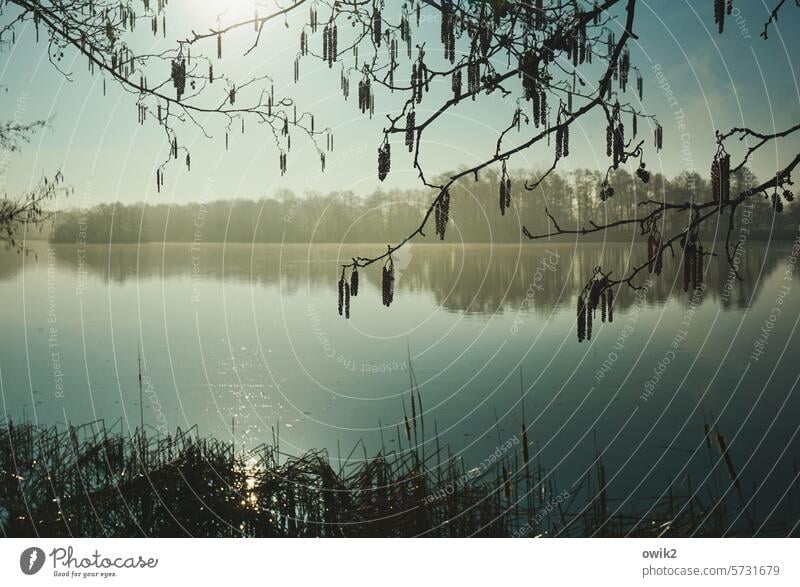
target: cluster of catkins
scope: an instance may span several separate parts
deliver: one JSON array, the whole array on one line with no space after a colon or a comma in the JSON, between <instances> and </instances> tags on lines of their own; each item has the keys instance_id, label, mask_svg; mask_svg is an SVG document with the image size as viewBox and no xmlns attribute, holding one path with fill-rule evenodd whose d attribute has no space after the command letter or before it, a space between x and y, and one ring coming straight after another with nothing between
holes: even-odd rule
<instances>
[{"instance_id":1,"label":"cluster of catkins","mask_svg":"<svg viewBox=\"0 0 800 587\"><path fill-rule=\"evenodd\" d=\"M556 135L555 158L558 160L569 155L569 125L561 122L561 116L560 113L556 125Z\"/></svg>"},{"instance_id":2,"label":"cluster of catkins","mask_svg":"<svg viewBox=\"0 0 800 587\"><path fill-rule=\"evenodd\" d=\"M186 59L179 55L176 59L172 61L171 68L171 76L173 84L176 90L177 100L180 101L185 90L186 78Z\"/></svg>"},{"instance_id":3,"label":"cluster of catkins","mask_svg":"<svg viewBox=\"0 0 800 587\"><path fill-rule=\"evenodd\" d=\"M305 29L302 29L300 37L300 54L304 56L308 54L308 36L306 33Z\"/></svg>"},{"instance_id":4,"label":"cluster of catkins","mask_svg":"<svg viewBox=\"0 0 800 587\"><path fill-rule=\"evenodd\" d=\"M576 27L569 34L564 37L564 41L567 58L572 61L573 66L577 66L584 63L591 58L590 48L590 44L587 39L586 25L582 18Z\"/></svg>"},{"instance_id":5,"label":"cluster of catkins","mask_svg":"<svg viewBox=\"0 0 800 587\"><path fill-rule=\"evenodd\" d=\"M724 25L725 15L732 15L733 4L732 0L714 0L714 21L718 26L719 33L724 32Z\"/></svg>"},{"instance_id":6,"label":"cluster of catkins","mask_svg":"<svg viewBox=\"0 0 800 587\"><path fill-rule=\"evenodd\" d=\"M547 95L545 90L537 83L535 88L533 89L531 97L532 101L532 105L534 124L537 129L540 124L546 124L547 118Z\"/></svg>"},{"instance_id":7,"label":"cluster of catkins","mask_svg":"<svg viewBox=\"0 0 800 587\"><path fill-rule=\"evenodd\" d=\"M318 15L315 7L312 5L309 10L309 25L312 31L312 32L316 32L318 27Z\"/></svg>"},{"instance_id":8,"label":"cluster of catkins","mask_svg":"<svg viewBox=\"0 0 800 587\"><path fill-rule=\"evenodd\" d=\"M506 209L510 207L511 201L511 180L507 171L505 159L502 164L502 169L499 188L499 202L501 215L505 214Z\"/></svg>"},{"instance_id":9,"label":"cluster of catkins","mask_svg":"<svg viewBox=\"0 0 800 587\"><path fill-rule=\"evenodd\" d=\"M654 146L658 151L662 150L663 146L663 127L659 124L657 122L654 131Z\"/></svg>"},{"instance_id":10,"label":"cluster of catkins","mask_svg":"<svg viewBox=\"0 0 800 587\"><path fill-rule=\"evenodd\" d=\"M703 280L703 273L704 253L702 243L700 243L697 229L689 232L688 239L686 235L681 239L681 243L684 253L684 291L688 291L690 285L694 288L701 287Z\"/></svg>"},{"instance_id":11,"label":"cluster of catkins","mask_svg":"<svg viewBox=\"0 0 800 587\"><path fill-rule=\"evenodd\" d=\"M345 278L344 269L343 269L338 285L338 311L340 316L344 315L348 320L350 316L350 305L351 289L350 285Z\"/></svg>"},{"instance_id":12,"label":"cluster of catkins","mask_svg":"<svg viewBox=\"0 0 800 587\"><path fill-rule=\"evenodd\" d=\"M626 91L630 72L631 62L629 50L626 47L621 56L619 65L615 72L616 75L618 71L619 88L622 92Z\"/></svg>"},{"instance_id":13,"label":"cluster of catkins","mask_svg":"<svg viewBox=\"0 0 800 587\"><path fill-rule=\"evenodd\" d=\"M401 42L402 41L406 43L407 55L410 60L411 56L412 38L410 23L408 17L407 7L404 5L402 9L400 24L399 25Z\"/></svg>"},{"instance_id":14,"label":"cluster of catkins","mask_svg":"<svg viewBox=\"0 0 800 587\"><path fill-rule=\"evenodd\" d=\"M414 100L418 103L421 103L424 93L429 91L429 82L428 69L423 60L423 56L421 54L420 57L416 62L412 64L412 70L410 82Z\"/></svg>"},{"instance_id":15,"label":"cluster of catkins","mask_svg":"<svg viewBox=\"0 0 800 587\"><path fill-rule=\"evenodd\" d=\"M393 88L394 85L394 75L397 68L398 44L396 38L392 37L389 44L389 56L390 60L388 74L388 85Z\"/></svg>"},{"instance_id":16,"label":"cluster of catkins","mask_svg":"<svg viewBox=\"0 0 800 587\"><path fill-rule=\"evenodd\" d=\"M648 237L648 251L647 249L648 269L649 273L659 275L661 274L663 267L663 253L662 238L660 232L654 228L650 233Z\"/></svg>"},{"instance_id":17,"label":"cluster of catkins","mask_svg":"<svg viewBox=\"0 0 800 587\"><path fill-rule=\"evenodd\" d=\"M371 83L368 73L365 72L364 77L359 82L358 94L359 98L359 108L362 113L369 111L371 115L374 111L374 95L372 90Z\"/></svg>"},{"instance_id":18,"label":"cluster of catkins","mask_svg":"<svg viewBox=\"0 0 800 587\"><path fill-rule=\"evenodd\" d=\"M382 145L378 149L378 176L380 181L384 181L390 170L391 165L390 144L387 138L385 139Z\"/></svg>"},{"instance_id":19,"label":"cluster of catkins","mask_svg":"<svg viewBox=\"0 0 800 587\"><path fill-rule=\"evenodd\" d=\"M435 232L440 238L440 240L444 240L447 226L449 219L450 197L449 190L445 188L435 203L434 213L435 221Z\"/></svg>"},{"instance_id":20,"label":"cluster of catkins","mask_svg":"<svg viewBox=\"0 0 800 587\"><path fill-rule=\"evenodd\" d=\"M384 306L389 307L393 301L394 295L394 281L395 281L393 260L392 260L391 255L388 260L384 265L382 271L382 300Z\"/></svg>"},{"instance_id":21,"label":"cluster of catkins","mask_svg":"<svg viewBox=\"0 0 800 587\"><path fill-rule=\"evenodd\" d=\"M405 144L407 147L409 152L413 151L415 139L415 113L413 109L407 113L406 118L405 140Z\"/></svg>"},{"instance_id":22,"label":"cluster of catkins","mask_svg":"<svg viewBox=\"0 0 800 587\"><path fill-rule=\"evenodd\" d=\"M111 57L111 69L119 72L124 78L130 78L134 72L135 59L129 48L123 44L117 50L112 52Z\"/></svg>"},{"instance_id":23,"label":"cluster of catkins","mask_svg":"<svg viewBox=\"0 0 800 587\"><path fill-rule=\"evenodd\" d=\"M612 157L614 169L618 167L620 163L624 161L626 157L625 152L625 131L624 126L620 118L620 107L618 101L614 106L612 110L611 120L607 126L606 137L606 148L607 156Z\"/></svg>"},{"instance_id":24,"label":"cluster of catkins","mask_svg":"<svg viewBox=\"0 0 800 587\"><path fill-rule=\"evenodd\" d=\"M350 85L349 78L345 73L343 69L340 75L340 88L342 92L344 100L348 100L349 96Z\"/></svg>"},{"instance_id":25,"label":"cluster of catkins","mask_svg":"<svg viewBox=\"0 0 800 587\"><path fill-rule=\"evenodd\" d=\"M730 155L721 148L720 148L715 155L712 162L711 171L712 197L715 202L728 202L730 195Z\"/></svg>"},{"instance_id":26,"label":"cluster of catkins","mask_svg":"<svg viewBox=\"0 0 800 587\"><path fill-rule=\"evenodd\" d=\"M451 79L451 85L454 99L458 100L461 96L462 86L462 76L461 69L458 69L453 72Z\"/></svg>"},{"instance_id":27,"label":"cluster of catkins","mask_svg":"<svg viewBox=\"0 0 800 587\"><path fill-rule=\"evenodd\" d=\"M536 91L538 91L539 69L539 61L538 54L533 50L528 50L521 56L519 66L523 89L526 99L531 99Z\"/></svg>"},{"instance_id":28,"label":"cluster of catkins","mask_svg":"<svg viewBox=\"0 0 800 587\"><path fill-rule=\"evenodd\" d=\"M467 65L467 85L468 93L472 94L473 101L475 99L475 95L479 92L481 83L480 76L480 62L476 59L470 59Z\"/></svg>"},{"instance_id":29,"label":"cluster of catkins","mask_svg":"<svg viewBox=\"0 0 800 587\"><path fill-rule=\"evenodd\" d=\"M373 43L379 48L381 44L382 30L382 18L379 6L378 7L377 3L373 5L372 24L371 28L372 36Z\"/></svg>"},{"instance_id":30,"label":"cluster of catkins","mask_svg":"<svg viewBox=\"0 0 800 587\"><path fill-rule=\"evenodd\" d=\"M584 289L577 302L577 332L579 343L586 339L591 341L593 320L597 309L600 308L602 322L613 322L613 311L614 299L613 290L607 278L592 278L591 285L588 285L588 292Z\"/></svg>"},{"instance_id":31,"label":"cluster of catkins","mask_svg":"<svg viewBox=\"0 0 800 587\"><path fill-rule=\"evenodd\" d=\"M337 30L337 26L335 22L331 22L323 27L323 60L328 62L329 67L332 67L337 57L337 39L338 35Z\"/></svg>"},{"instance_id":32,"label":"cluster of catkins","mask_svg":"<svg viewBox=\"0 0 800 587\"><path fill-rule=\"evenodd\" d=\"M456 17L451 0L443 0L441 4L441 39L444 50L444 58L453 63L455 59L455 29Z\"/></svg>"},{"instance_id":33,"label":"cluster of catkins","mask_svg":"<svg viewBox=\"0 0 800 587\"><path fill-rule=\"evenodd\" d=\"M147 111L147 107L142 103L137 104L138 124L143 125L146 119Z\"/></svg>"},{"instance_id":34,"label":"cluster of catkins","mask_svg":"<svg viewBox=\"0 0 800 587\"><path fill-rule=\"evenodd\" d=\"M483 56L487 58L491 45L492 37L494 33L493 24L488 18L479 18L476 27L476 35L479 48Z\"/></svg>"}]
</instances>

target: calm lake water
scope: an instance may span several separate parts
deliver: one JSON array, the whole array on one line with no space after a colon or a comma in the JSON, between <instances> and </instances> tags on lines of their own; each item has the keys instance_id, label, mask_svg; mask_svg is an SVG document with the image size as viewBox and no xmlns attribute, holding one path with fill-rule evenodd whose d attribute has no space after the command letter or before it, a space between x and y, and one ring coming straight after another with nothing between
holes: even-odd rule
<instances>
[{"instance_id":1,"label":"calm lake water","mask_svg":"<svg viewBox=\"0 0 800 587\"><path fill-rule=\"evenodd\" d=\"M740 282L720 260L708 263L707 288L691 299L669 258L664 274L641 292L619 291L613 324L595 321L592 340L578 344L575 329L575 295L597 264L620 273L631 263L641 262L644 251L621 244L539 244L527 246L412 246L395 257L398 274L395 302L389 310L380 304L379 268L365 270L349 322L337 315L336 285L340 261L381 250L381 246L188 244L80 246L35 244L36 255L0 254L2 417L50 423L83 423L100 418L125 429L144 423L155 432L192 427L248 447L273 438L276 429L284 452L327 447L335 461L364 439L369 451L396 448L405 410L411 413L409 352L421 395L427 447L433 447L434 433L470 466L479 463L520 431L523 401L533 451L561 487L575 487L602 450L614 507L630 508L665 491L670 479L683 479L690 472L695 487L728 481L718 453L706 451L703 422L715 423L726 438L741 480L763 518L793 520L799 506L784 495L797 481L800 348L796 331L800 314L800 290L789 247L749 243L743 250ZM140 411L137 378L137 343L141 348L145 408Z\"/></svg>"}]
</instances>

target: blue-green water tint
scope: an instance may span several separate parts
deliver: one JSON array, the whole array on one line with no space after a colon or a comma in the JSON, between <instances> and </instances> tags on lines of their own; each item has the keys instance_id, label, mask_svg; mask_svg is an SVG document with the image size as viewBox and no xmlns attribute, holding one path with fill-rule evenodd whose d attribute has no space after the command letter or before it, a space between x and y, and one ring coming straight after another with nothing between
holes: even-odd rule
<instances>
[{"instance_id":1,"label":"blue-green water tint","mask_svg":"<svg viewBox=\"0 0 800 587\"><path fill-rule=\"evenodd\" d=\"M408 347L423 403L426 451L434 448L434 422L445 445L472 467L520 432L523 399L533 455L552 471L558 488L568 488L582 478L602 450L613 508L634 507L666 490L667 482L690 473L695 487L701 486L720 455L704 446L704 422L719 422L748 498L754 492L760 515L785 522L791 527L799 509L783 496L793 486L797 491L799 347L796 334L800 291L789 246L746 244L740 267L741 281L718 259L707 263L706 289L692 297L670 257L663 275L649 283L647 291L618 290L613 324L595 319L592 340L578 344L575 331L576 294L596 264L619 272L642 261L642 252L621 244L538 244L530 246L412 246L395 257L398 274L395 302L389 310L380 304L379 267L362 270L359 296L352 299L352 320L338 317L335 287L341 261L382 247L242 245L51 246L39 242L27 256L6 252L0 256L2 416L47 424L121 419L124 430L140 423L136 344L140 344L145 380L143 418L152 433L197 425L201 433L232 439L245 448L271 439L278 428L282 450L293 452L326 447L335 459L363 439L371 452L396 449L398 433L406 447L402 401L410 418ZM709 482L730 485L721 464ZM647 286L645 273L636 283Z\"/></svg>"}]
</instances>

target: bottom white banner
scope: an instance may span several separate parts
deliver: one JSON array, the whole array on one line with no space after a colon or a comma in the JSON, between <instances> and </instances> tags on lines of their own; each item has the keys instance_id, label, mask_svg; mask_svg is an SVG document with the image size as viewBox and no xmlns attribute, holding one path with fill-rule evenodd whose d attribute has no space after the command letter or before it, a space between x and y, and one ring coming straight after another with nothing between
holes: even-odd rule
<instances>
[{"instance_id":1,"label":"bottom white banner","mask_svg":"<svg viewBox=\"0 0 800 587\"><path fill-rule=\"evenodd\" d=\"M247 584L323 584L327 586L407 586L414 583L425 585L498 585L502 583L525 583L590 581L600 585L766 585L771 586L800 585L798 539L684 539L662 540L640 539L443 539L329 540L249 539L30 539L0 539L0 575L3 585L113 584L118 585L166 584L171 581L187 581L202 585Z\"/></svg>"}]
</instances>

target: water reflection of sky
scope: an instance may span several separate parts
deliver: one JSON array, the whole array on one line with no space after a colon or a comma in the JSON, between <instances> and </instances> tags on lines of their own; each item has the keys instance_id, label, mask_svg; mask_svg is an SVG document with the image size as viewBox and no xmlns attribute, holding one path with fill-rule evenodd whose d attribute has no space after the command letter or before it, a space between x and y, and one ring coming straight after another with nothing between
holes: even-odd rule
<instances>
[{"instance_id":1,"label":"water reflection of sky","mask_svg":"<svg viewBox=\"0 0 800 587\"><path fill-rule=\"evenodd\" d=\"M420 389L427 447L432 450L434 422L443 443L470 462L479 462L521 429L523 396L526 418L538 457L564 487L579 479L595 458L595 431L616 494L651 495L665 480L691 472L698 483L709 471L709 461L703 445L703 423L718 420L747 486L765 481L759 493L767 503L782 494L794 476L798 408L795 328L798 320L796 278L785 279L789 251L750 246L743 268L744 282L735 282L729 300L721 296L728 270L711 266L702 303L693 309L681 286L666 271L637 305L633 292L621 291L614 324L595 323L593 341L578 344L574 330L574 295L598 256L598 248L549 247L457 249L415 246L405 264L393 308L382 308L374 275L367 274L348 323L337 315L334 292L337 248L263 248L205 246L199 276L193 276L186 246L91 249L84 293L76 296L75 247L58 247L50 265L44 248L38 260L6 253L0 266L2 373L4 415L44 422L84 422L98 418L138 425L137 340L154 390L145 395L145 422L152 428L165 419L170 429L198 424L200 431L252 446L279 434L282 448L291 452L326 446L335 459L363 438L372 450L407 445L402 423L403 407L410 413L408 346ZM557 249L561 261L545 276L530 303L524 285L546 254ZM751 359L755 343L783 290L782 313L769 329L764 355ZM624 262L629 252L623 245L604 245L608 264ZM64 398L56 394L56 371L63 372Z\"/></svg>"}]
</instances>

